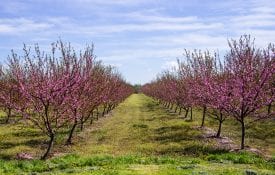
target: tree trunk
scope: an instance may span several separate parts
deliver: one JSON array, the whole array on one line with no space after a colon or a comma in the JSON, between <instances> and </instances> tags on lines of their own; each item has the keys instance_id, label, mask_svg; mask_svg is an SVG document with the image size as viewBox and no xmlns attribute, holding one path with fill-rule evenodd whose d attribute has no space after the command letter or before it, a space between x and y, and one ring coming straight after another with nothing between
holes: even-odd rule
<instances>
[{"instance_id":1,"label":"tree trunk","mask_svg":"<svg viewBox=\"0 0 275 175\"><path fill-rule=\"evenodd\" d=\"M92 111L91 116L90 124L94 123L93 122L93 119L94 111Z\"/></svg>"},{"instance_id":2,"label":"tree trunk","mask_svg":"<svg viewBox=\"0 0 275 175\"><path fill-rule=\"evenodd\" d=\"M102 118L105 114L106 110L106 105L104 105L104 108L102 114Z\"/></svg>"},{"instance_id":3,"label":"tree trunk","mask_svg":"<svg viewBox=\"0 0 275 175\"><path fill-rule=\"evenodd\" d=\"M174 113L175 112L176 114L178 107L178 105L176 105Z\"/></svg>"},{"instance_id":4,"label":"tree trunk","mask_svg":"<svg viewBox=\"0 0 275 175\"><path fill-rule=\"evenodd\" d=\"M190 109L190 119L192 122L193 118L193 116L192 113L193 115L192 110L192 106Z\"/></svg>"},{"instance_id":5,"label":"tree trunk","mask_svg":"<svg viewBox=\"0 0 275 175\"><path fill-rule=\"evenodd\" d=\"M272 103L270 103L269 105L268 103L267 110L269 111L267 111L269 115L271 112Z\"/></svg>"},{"instance_id":6,"label":"tree trunk","mask_svg":"<svg viewBox=\"0 0 275 175\"><path fill-rule=\"evenodd\" d=\"M9 121L11 116L11 108L8 108L7 117L5 122L6 124L10 122Z\"/></svg>"},{"instance_id":7,"label":"tree trunk","mask_svg":"<svg viewBox=\"0 0 275 175\"><path fill-rule=\"evenodd\" d=\"M83 117L85 116L82 116L80 123L80 130L83 131L84 127L84 121Z\"/></svg>"},{"instance_id":8,"label":"tree trunk","mask_svg":"<svg viewBox=\"0 0 275 175\"><path fill-rule=\"evenodd\" d=\"M219 114L218 116L218 114L216 115L219 122L219 125L218 130L216 134L216 137L219 138L221 134L221 132L222 124L225 119L223 118L223 114L220 109Z\"/></svg>"},{"instance_id":9,"label":"tree trunk","mask_svg":"<svg viewBox=\"0 0 275 175\"><path fill-rule=\"evenodd\" d=\"M187 118L189 112L189 108L188 107L185 111L185 115L184 118Z\"/></svg>"},{"instance_id":10,"label":"tree trunk","mask_svg":"<svg viewBox=\"0 0 275 175\"><path fill-rule=\"evenodd\" d=\"M50 140L49 140L47 149L45 153L41 158L41 160L45 160L48 156L52 147L53 147L54 139L55 134L54 136L53 132L50 136Z\"/></svg>"},{"instance_id":11,"label":"tree trunk","mask_svg":"<svg viewBox=\"0 0 275 175\"><path fill-rule=\"evenodd\" d=\"M221 120L219 120L219 125L218 130L216 134L216 137L219 138L220 138L221 133L221 129L223 121Z\"/></svg>"},{"instance_id":12,"label":"tree trunk","mask_svg":"<svg viewBox=\"0 0 275 175\"><path fill-rule=\"evenodd\" d=\"M241 120L242 133L241 140L241 149L244 149L245 141L245 124L243 120Z\"/></svg>"},{"instance_id":13,"label":"tree trunk","mask_svg":"<svg viewBox=\"0 0 275 175\"><path fill-rule=\"evenodd\" d=\"M65 144L66 145L71 145L72 143L72 137L75 129L77 125L77 122L76 119L69 133L69 136Z\"/></svg>"},{"instance_id":14,"label":"tree trunk","mask_svg":"<svg viewBox=\"0 0 275 175\"><path fill-rule=\"evenodd\" d=\"M181 115L182 108L180 107L179 111L179 115Z\"/></svg>"},{"instance_id":15,"label":"tree trunk","mask_svg":"<svg viewBox=\"0 0 275 175\"><path fill-rule=\"evenodd\" d=\"M108 114L112 109L112 105L109 105L108 110Z\"/></svg>"},{"instance_id":16,"label":"tree trunk","mask_svg":"<svg viewBox=\"0 0 275 175\"><path fill-rule=\"evenodd\" d=\"M96 109L97 116L96 114L96 119L98 120L99 119L99 115L98 106Z\"/></svg>"},{"instance_id":17,"label":"tree trunk","mask_svg":"<svg viewBox=\"0 0 275 175\"><path fill-rule=\"evenodd\" d=\"M106 108L106 113L107 115L110 111L110 105L108 104Z\"/></svg>"},{"instance_id":18,"label":"tree trunk","mask_svg":"<svg viewBox=\"0 0 275 175\"><path fill-rule=\"evenodd\" d=\"M207 110L206 106L203 107L203 111L202 120L201 127L204 127L205 120L206 112L206 108Z\"/></svg>"}]
</instances>

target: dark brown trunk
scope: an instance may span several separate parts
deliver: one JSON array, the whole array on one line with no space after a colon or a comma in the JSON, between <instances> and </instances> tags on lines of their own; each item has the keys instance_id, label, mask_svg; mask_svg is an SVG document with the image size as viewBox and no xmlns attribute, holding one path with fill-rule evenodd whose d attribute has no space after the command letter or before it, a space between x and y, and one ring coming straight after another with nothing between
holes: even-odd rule
<instances>
[{"instance_id":1,"label":"dark brown trunk","mask_svg":"<svg viewBox=\"0 0 275 175\"><path fill-rule=\"evenodd\" d=\"M53 132L50 136L50 140L49 140L47 149L43 156L42 155L41 160L45 160L48 156L52 147L53 147L54 140L54 136Z\"/></svg>"},{"instance_id":2,"label":"dark brown trunk","mask_svg":"<svg viewBox=\"0 0 275 175\"><path fill-rule=\"evenodd\" d=\"M99 118L99 112L97 107L96 109L96 120L100 119Z\"/></svg>"},{"instance_id":3,"label":"dark brown trunk","mask_svg":"<svg viewBox=\"0 0 275 175\"><path fill-rule=\"evenodd\" d=\"M205 120L206 112L206 108L207 110L206 106L203 107L203 111L202 120L201 127L204 127Z\"/></svg>"},{"instance_id":4,"label":"dark brown trunk","mask_svg":"<svg viewBox=\"0 0 275 175\"><path fill-rule=\"evenodd\" d=\"M93 119L94 111L92 111L91 115L90 118L91 116L90 123L91 125L93 123Z\"/></svg>"},{"instance_id":5,"label":"dark brown trunk","mask_svg":"<svg viewBox=\"0 0 275 175\"><path fill-rule=\"evenodd\" d=\"M104 105L104 108L102 113L102 117L105 115L106 111L106 105Z\"/></svg>"},{"instance_id":6,"label":"dark brown trunk","mask_svg":"<svg viewBox=\"0 0 275 175\"><path fill-rule=\"evenodd\" d=\"M216 137L219 138L220 138L221 133L222 123L224 121L220 120L219 121L219 125L218 130L216 134Z\"/></svg>"},{"instance_id":7,"label":"dark brown trunk","mask_svg":"<svg viewBox=\"0 0 275 175\"><path fill-rule=\"evenodd\" d=\"M268 103L267 110L268 110L268 114L272 113L271 112L272 103L270 103L269 105Z\"/></svg>"},{"instance_id":8,"label":"dark brown trunk","mask_svg":"<svg viewBox=\"0 0 275 175\"><path fill-rule=\"evenodd\" d=\"M193 118L193 116L192 113L193 115L192 110L192 106L190 109L190 119L192 122Z\"/></svg>"},{"instance_id":9,"label":"dark brown trunk","mask_svg":"<svg viewBox=\"0 0 275 175\"><path fill-rule=\"evenodd\" d=\"M110 105L107 105L106 109L106 113L107 115L110 111Z\"/></svg>"},{"instance_id":10,"label":"dark brown trunk","mask_svg":"<svg viewBox=\"0 0 275 175\"><path fill-rule=\"evenodd\" d=\"M245 143L245 124L243 120L241 120L242 133L241 138L241 149L244 149Z\"/></svg>"},{"instance_id":11,"label":"dark brown trunk","mask_svg":"<svg viewBox=\"0 0 275 175\"><path fill-rule=\"evenodd\" d=\"M179 111L179 115L181 115L182 108L180 107Z\"/></svg>"},{"instance_id":12,"label":"dark brown trunk","mask_svg":"<svg viewBox=\"0 0 275 175\"><path fill-rule=\"evenodd\" d=\"M187 118L189 112L189 108L188 107L185 111L185 115L184 118Z\"/></svg>"},{"instance_id":13,"label":"dark brown trunk","mask_svg":"<svg viewBox=\"0 0 275 175\"><path fill-rule=\"evenodd\" d=\"M80 130L83 131L84 127L84 117L83 119L84 115L81 119L80 124Z\"/></svg>"},{"instance_id":14,"label":"dark brown trunk","mask_svg":"<svg viewBox=\"0 0 275 175\"><path fill-rule=\"evenodd\" d=\"M65 144L66 145L71 145L72 143L72 139L74 131L77 125L77 122L76 119L69 133L68 139L67 140Z\"/></svg>"},{"instance_id":15,"label":"dark brown trunk","mask_svg":"<svg viewBox=\"0 0 275 175\"><path fill-rule=\"evenodd\" d=\"M8 108L6 120L5 122L6 124L10 122L9 121L11 116L11 108Z\"/></svg>"},{"instance_id":16,"label":"dark brown trunk","mask_svg":"<svg viewBox=\"0 0 275 175\"><path fill-rule=\"evenodd\" d=\"M112 109L112 105L109 105L108 108L108 114Z\"/></svg>"}]
</instances>

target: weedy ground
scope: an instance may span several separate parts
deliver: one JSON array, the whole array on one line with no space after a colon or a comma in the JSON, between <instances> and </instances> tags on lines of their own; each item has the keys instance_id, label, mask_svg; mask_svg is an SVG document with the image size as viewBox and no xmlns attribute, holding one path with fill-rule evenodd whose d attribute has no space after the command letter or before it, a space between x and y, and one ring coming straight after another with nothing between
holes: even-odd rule
<instances>
[{"instance_id":1,"label":"weedy ground","mask_svg":"<svg viewBox=\"0 0 275 175\"><path fill-rule=\"evenodd\" d=\"M251 124L247 131L247 135L246 144L261 151L261 155L257 155L248 151L244 151L232 152L219 146L216 139L206 138L203 129L199 129L201 118L201 111L197 108L193 114L193 121L184 118L180 115L166 110L155 101L148 97L141 94L132 95L122 103L110 114L95 121L92 125L86 124L84 132L78 132L74 139L74 144L66 147L63 146L66 135L65 131L60 133L53 151L52 158L46 161L34 160L29 161L15 160L16 154L22 152L30 153L38 159L44 150L43 146L46 142L47 138L43 136L39 130L27 127L23 121L0 125L0 174L109 174L153 174L169 174L173 175L184 174L275 174L275 122L270 120ZM240 135L240 130L239 125L232 118L224 122L222 135L232 139L235 145L239 145ZM207 116L206 126L216 131L217 126L216 122Z\"/></svg>"}]
</instances>

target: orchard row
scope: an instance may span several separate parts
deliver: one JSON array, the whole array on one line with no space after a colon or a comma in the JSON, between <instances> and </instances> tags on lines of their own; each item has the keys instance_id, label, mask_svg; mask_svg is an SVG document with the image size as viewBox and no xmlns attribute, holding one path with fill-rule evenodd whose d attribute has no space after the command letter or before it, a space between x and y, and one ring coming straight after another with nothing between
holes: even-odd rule
<instances>
[{"instance_id":1,"label":"orchard row","mask_svg":"<svg viewBox=\"0 0 275 175\"><path fill-rule=\"evenodd\" d=\"M275 49L274 44L269 44L266 48L262 49L257 48L250 36L243 36L238 40L229 40L229 50L221 60L218 53L211 53L208 51L203 52L198 50L190 51L185 50L185 61L178 60L178 66L171 70L166 71L159 76L156 80L142 87L142 92L154 98L167 107L172 109L175 104L175 111L185 111L185 118L190 111L192 118L192 109L194 107L203 109L202 115L201 128L204 124L206 115L214 118L219 124L217 131L216 137L220 137L223 122L229 117L234 118L241 125L241 149L245 149L245 131L248 124L255 122L261 122L263 119L272 118L271 121L274 122L275 116L274 106L275 94Z\"/></svg>"},{"instance_id":2,"label":"orchard row","mask_svg":"<svg viewBox=\"0 0 275 175\"><path fill-rule=\"evenodd\" d=\"M71 144L73 135L78 126L83 129L85 122L91 122L98 117L98 107L103 111L103 115L107 113L115 107L133 92L132 86L126 83L118 72L112 67L103 65L100 61L96 61L93 52L93 47L87 47L84 51L77 54L69 44L65 44L61 41L57 41L52 46L50 55L40 51L37 44L33 50L24 46L24 54L20 56L13 52L8 59L8 65L0 68L0 107L7 113L6 123L8 123L11 117L15 115L28 122L25 123L40 129L49 139L47 149L41 159L47 158L58 134L62 130L66 129L68 133L66 144Z\"/></svg>"}]
</instances>

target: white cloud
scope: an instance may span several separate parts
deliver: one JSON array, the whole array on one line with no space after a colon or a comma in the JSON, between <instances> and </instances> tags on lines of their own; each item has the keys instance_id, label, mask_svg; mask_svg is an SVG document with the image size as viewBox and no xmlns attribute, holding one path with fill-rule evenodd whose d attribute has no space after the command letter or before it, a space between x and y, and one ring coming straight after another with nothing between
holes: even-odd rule
<instances>
[{"instance_id":1,"label":"white cloud","mask_svg":"<svg viewBox=\"0 0 275 175\"><path fill-rule=\"evenodd\" d=\"M170 69L174 70L177 70L178 69L178 65L177 61L173 61L175 60L171 61L168 61L164 62L164 64L160 67L164 70L172 70Z\"/></svg>"},{"instance_id":2,"label":"white cloud","mask_svg":"<svg viewBox=\"0 0 275 175\"><path fill-rule=\"evenodd\" d=\"M49 23L45 22L38 22L30 19L22 18L0 18L0 34L10 34L19 35L23 34L20 32L26 32L41 31L46 30L52 28L53 25Z\"/></svg>"},{"instance_id":3,"label":"white cloud","mask_svg":"<svg viewBox=\"0 0 275 175\"><path fill-rule=\"evenodd\" d=\"M105 65L107 65L117 68L119 68L123 66L123 64L119 63L112 63L104 62Z\"/></svg>"},{"instance_id":4,"label":"white cloud","mask_svg":"<svg viewBox=\"0 0 275 175\"><path fill-rule=\"evenodd\" d=\"M269 13L271 14L262 13L258 13L260 14L251 14L243 16L238 16L231 19L231 22L238 27L244 28L244 27L248 28L263 27L271 26L275 26L275 14Z\"/></svg>"}]
</instances>

